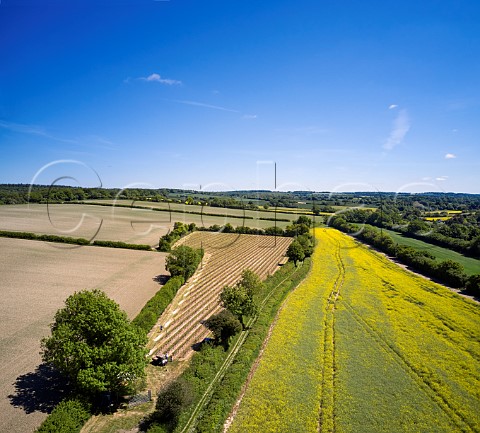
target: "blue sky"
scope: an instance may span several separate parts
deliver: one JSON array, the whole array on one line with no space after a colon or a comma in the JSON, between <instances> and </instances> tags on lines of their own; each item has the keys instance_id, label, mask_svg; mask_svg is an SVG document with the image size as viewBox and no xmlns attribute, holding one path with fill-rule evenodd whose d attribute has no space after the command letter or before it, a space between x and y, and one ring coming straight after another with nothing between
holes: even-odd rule
<instances>
[{"instance_id":1,"label":"blue sky","mask_svg":"<svg viewBox=\"0 0 480 433\"><path fill-rule=\"evenodd\" d=\"M367 190L480 192L480 1L418 1L262 0L88 1L0 0L0 183L61 183L113 187L141 186L189 188L209 190L274 188L273 163L277 163L277 188L283 190L346 191Z\"/></svg>"}]
</instances>

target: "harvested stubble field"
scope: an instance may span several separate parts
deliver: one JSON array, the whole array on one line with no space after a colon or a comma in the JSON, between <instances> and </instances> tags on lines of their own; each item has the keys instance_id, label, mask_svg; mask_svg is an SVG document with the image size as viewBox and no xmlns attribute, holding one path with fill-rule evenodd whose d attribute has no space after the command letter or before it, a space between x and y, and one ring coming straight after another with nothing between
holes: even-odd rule
<instances>
[{"instance_id":1,"label":"harvested stubble field","mask_svg":"<svg viewBox=\"0 0 480 433\"><path fill-rule=\"evenodd\" d=\"M193 352L191 346L211 333L200 323L221 310L219 299L220 292L225 285L233 285L240 279L242 271L249 268L263 279L272 274L278 269L279 264L293 238L268 236L231 234L204 232L194 232L178 242L175 246L183 244L196 248L203 247L205 254L201 267L191 279L180 289L172 303L160 318L156 327L151 331L149 348L151 354L158 353L169 353L177 359L190 356ZM159 331L159 325L163 325L163 330Z\"/></svg>"},{"instance_id":2,"label":"harvested stubble field","mask_svg":"<svg viewBox=\"0 0 480 433\"><path fill-rule=\"evenodd\" d=\"M478 304L457 295L446 288L411 273L334 229L323 229L316 232L319 244L315 251L312 271L305 281L290 295L286 302L247 390L229 432L270 432L287 431L312 432L476 432L480 431L480 309Z\"/></svg>"},{"instance_id":3,"label":"harvested stubble field","mask_svg":"<svg viewBox=\"0 0 480 433\"><path fill-rule=\"evenodd\" d=\"M0 238L0 287L2 298L0 313L0 424L0 432L21 433L32 431L46 416L46 411L58 397L49 388L47 378L35 370L42 360L39 354L40 339L49 334L49 326L57 309L63 306L64 300L75 291L97 288L102 289L126 311L129 317L133 318L160 287L156 277L165 273L165 254L161 253L89 247L74 247L57 244L17 239ZM40 395L39 385L46 388L46 395Z\"/></svg>"}]
</instances>

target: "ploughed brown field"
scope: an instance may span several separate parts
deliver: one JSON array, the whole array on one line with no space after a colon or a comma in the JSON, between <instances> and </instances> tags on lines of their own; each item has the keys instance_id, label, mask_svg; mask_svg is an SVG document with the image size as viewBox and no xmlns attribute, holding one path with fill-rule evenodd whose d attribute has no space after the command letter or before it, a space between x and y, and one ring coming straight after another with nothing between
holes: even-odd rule
<instances>
[{"instance_id":1,"label":"ploughed brown field","mask_svg":"<svg viewBox=\"0 0 480 433\"><path fill-rule=\"evenodd\" d=\"M0 432L23 433L33 431L46 416L47 411L60 396L52 389L53 383L48 381L48 371L36 369L41 364L40 339L49 334L49 326L57 309L63 306L64 300L75 291L97 288L102 289L126 311L129 317L133 318L160 287L157 277L165 274L165 253L93 247L81 247L27 240L0 238L0 288L2 301L0 307Z\"/></svg>"}]
</instances>

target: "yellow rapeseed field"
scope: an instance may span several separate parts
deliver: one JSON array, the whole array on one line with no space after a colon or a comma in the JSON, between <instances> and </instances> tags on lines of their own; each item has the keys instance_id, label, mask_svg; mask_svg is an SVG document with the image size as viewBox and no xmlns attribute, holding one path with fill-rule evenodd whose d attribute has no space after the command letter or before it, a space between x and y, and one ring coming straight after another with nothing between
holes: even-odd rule
<instances>
[{"instance_id":1,"label":"yellow rapeseed field","mask_svg":"<svg viewBox=\"0 0 480 433\"><path fill-rule=\"evenodd\" d=\"M478 304L463 298L447 289L405 270L347 236L333 229L316 229L318 244L314 254L312 271L307 278L287 299L262 358L242 401L236 417L229 431L240 432L480 432L480 309Z\"/></svg>"}]
</instances>

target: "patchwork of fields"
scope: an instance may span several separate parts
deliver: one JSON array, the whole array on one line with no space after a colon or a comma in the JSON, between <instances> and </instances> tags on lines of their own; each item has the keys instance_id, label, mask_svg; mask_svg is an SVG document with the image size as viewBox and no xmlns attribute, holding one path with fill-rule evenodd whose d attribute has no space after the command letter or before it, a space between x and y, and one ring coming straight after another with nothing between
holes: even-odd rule
<instances>
[{"instance_id":1,"label":"patchwork of fields","mask_svg":"<svg viewBox=\"0 0 480 433\"><path fill-rule=\"evenodd\" d=\"M49 334L49 326L57 309L63 306L64 300L75 291L86 289L101 288L125 310L130 318L134 317L160 287L156 277L165 273L165 254L161 253L90 247L65 248L65 245L17 239L0 238L0 288L2 299L0 308L0 432L21 433L33 430L45 417L46 404L36 393L39 389L34 389L35 381L43 383L38 374L24 376L34 371L41 361L40 351L40 339ZM11 405L17 403L20 407L16 408ZM16 382L20 389L15 388ZM17 380L23 375L23 380Z\"/></svg>"},{"instance_id":2,"label":"patchwork of fields","mask_svg":"<svg viewBox=\"0 0 480 433\"><path fill-rule=\"evenodd\" d=\"M124 207L102 206L75 204L56 204L48 206L44 204L31 204L29 205L16 205L0 206L0 230L19 231L92 239L118 241L136 244L147 244L153 246L158 246L159 238L167 233L173 226L174 222L193 223L200 227L208 227L215 224L222 226L228 223L234 226L245 226L264 229L275 225L274 221L262 220L258 219L261 214L267 214L269 219L276 216L272 213L250 212L249 216L254 219L233 218L228 215L243 216L243 211L234 209L204 208L204 215L181 213L186 206L178 204L171 206L172 212L164 212ZM292 222L280 221L276 225L282 229ZM210 216L207 212L215 212L223 216ZM145 203L154 207L163 203ZM141 202L135 202L136 206L146 204ZM126 200L124 205L133 203ZM200 212L202 207L196 206Z\"/></svg>"},{"instance_id":3,"label":"patchwork of fields","mask_svg":"<svg viewBox=\"0 0 480 433\"><path fill-rule=\"evenodd\" d=\"M201 267L189 281L180 289L172 303L159 319L158 323L162 325L162 331L156 325L149 335L150 339L149 349L151 354L156 353L162 354L167 353L173 355L175 359L188 357L193 353L192 344L199 342L212 333L203 326L202 322L221 310L219 299L220 293L225 285L233 285L240 279L242 272L246 269L250 269L263 279L275 272L293 238L255 235L244 235L204 232L194 232L177 242L175 246L183 244L195 248L203 248L205 252Z\"/></svg>"},{"instance_id":4,"label":"patchwork of fields","mask_svg":"<svg viewBox=\"0 0 480 433\"><path fill-rule=\"evenodd\" d=\"M477 304L457 295L445 288L406 271L345 235L331 229L320 229L316 233L319 244L315 252L312 272L287 300L229 431L234 432L318 432L429 432L480 431L480 308Z\"/></svg>"}]
</instances>

